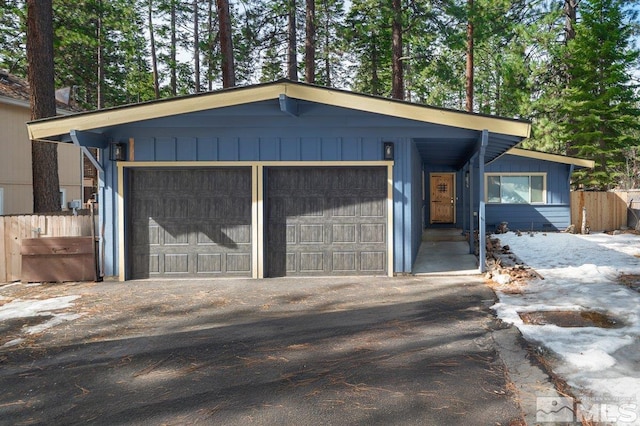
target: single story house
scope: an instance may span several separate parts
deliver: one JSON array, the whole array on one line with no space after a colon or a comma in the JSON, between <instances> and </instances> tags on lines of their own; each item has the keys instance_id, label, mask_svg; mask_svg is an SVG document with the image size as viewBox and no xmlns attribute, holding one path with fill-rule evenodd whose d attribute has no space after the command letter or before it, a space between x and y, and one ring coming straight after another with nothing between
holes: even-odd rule
<instances>
[{"instance_id":1,"label":"single story house","mask_svg":"<svg viewBox=\"0 0 640 426\"><path fill-rule=\"evenodd\" d=\"M517 222L543 229L560 229L569 225L569 177L574 167L589 166L580 160L512 149L530 135L530 123L520 120L466 113L283 80L271 83L223 90L31 122L27 126L32 139L62 142L99 149L100 155L94 161L100 172L99 205L104 234L102 248L105 272L122 280L135 278L243 276L257 278L281 276L350 275L391 275L411 272L425 227L455 227L467 230L471 239L478 229L483 252L485 225L499 221Z\"/></svg>"}]
</instances>

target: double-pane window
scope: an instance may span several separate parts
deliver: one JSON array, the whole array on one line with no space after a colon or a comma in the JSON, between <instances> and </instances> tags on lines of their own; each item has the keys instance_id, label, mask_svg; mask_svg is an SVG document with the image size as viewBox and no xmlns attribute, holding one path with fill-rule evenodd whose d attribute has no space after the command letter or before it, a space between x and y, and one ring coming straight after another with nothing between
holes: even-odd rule
<instances>
[{"instance_id":1,"label":"double-pane window","mask_svg":"<svg viewBox=\"0 0 640 426\"><path fill-rule=\"evenodd\" d=\"M486 202L491 203L514 204L542 204L546 202L546 174L486 174Z\"/></svg>"}]
</instances>

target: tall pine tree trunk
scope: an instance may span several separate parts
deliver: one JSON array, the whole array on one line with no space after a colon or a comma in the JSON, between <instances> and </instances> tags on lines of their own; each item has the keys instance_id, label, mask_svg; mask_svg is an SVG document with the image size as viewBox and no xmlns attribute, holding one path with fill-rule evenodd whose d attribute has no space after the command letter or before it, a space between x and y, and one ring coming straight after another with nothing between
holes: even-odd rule
<instances>
[{"instance_id":1,"label":"tall pine tree trunk","mask_svg":"<svg viewBox=\"0 0 640 426\"><path fill-rule=\"evenodd\" d=\"M287 57L288 71L287 75L290 80L294 81L298 81L297 66L297 60L296 37L297 33L296 28L296 0L289 0L288 15L288 53Z\"/></svg>"},{"instance_id":2,"label":"tall pine tree trunk","mask_svg":"<svg viewBox=\"0 0 640 426\"><path fill-rule=\"evenodd\" d=\"M104 51L103 28L103 5L102 0L98 0L97 3L96 39L98 44L97 49L97 56L96 60L97 70L96 76L97 80L97 109L104 109L104 93L103 89L104 73Z\"/></svg>"},{"instance_id":3,"label":"tall pine tree trunk","mask_svg":"<svg viewBox=\"0 0 640 426\"><path fill-rule=\"evenodd\" d=\"M27 0L27 44L28 78L30 89L31 119L38 119L55 116L56 110L54 82L53 37L53 21L52 0ZM35 213L54 212L61 209L58 169L57 144L37 141L32 141L32 161L33 207Z\"/></svg>"},{"instance_id":4,"label":"tall pine tree trunk","mask_svg":"<svg viewBox=\"0 0 640 426\"><path fill-rule=\"evenodd\" d=\"M208 13L207 20L208 18L207 33L207 50L206 54L207 68L207 78L208 90L212 92L213 86L213 64L214 50L216 43L214 39L213 22L214 21L213 16L214 16L213 9L213 0L208 0Z\"/></svg>"},{"instance_id":5,"label":"tall pine tree trunk","mask_svg":"<svg viewBox=\"0 0 640 426\"><path fill-rule=\"evenodd\" d=\"M153 0L148 0L148 21L150 41L151 59L152 65L153 83L155 98L160 99L159 81L156 48L154 34L153 15L153 11L152 7L153 3Z\"/></svg>"},{"instance_id":6,"label":"tall pine tree trunk","mask_svg":"<svg viewBox=\"0 0 640 426\"><path fill-rule=\"evenodd\" d=\"M575 27L577 16L577 8L578 0L564 0L565 28L565 46L576 37ZM570 88L572 78L571 71L566 64L568 61L568 52L566 52L565 63L561 66L564 70L565 88ZM573 140L569 139L565 141L565 151L566 155L575 156L578 154L577 150L574 146ZM575 121L574 117L566 117L567 122L573 122Z\"/></svg>"},{"instance_id":7,"label":"tall pine tree trunk","mask_svg":"<svg viewBox=\"0 0 640 426\"><path fill-rule=\"evenodd\" d=\"M565 41L567 42L574 39L576 35L574 26L575 26L577 15L577 6L578 0L564 0L565 27Z\"/></svg>"},{"instance_id":8,"label":"tall pine tree trunk","mask_svg":"<svg viewBox=\"0 0 640 426\"><path fill-rule=\"evenodd\" d=\"M170 6L170 74L170 82L171 90L173 97L177 96L177 57L176 34L176 1L172 0Z\"/></svg>"},{"instance_id":9,"label":"tall pine tree trunk","mask_svg":"<svg viewBox=\"0 0 640 426\"><path fill-rule=\"evenodd\" d=\"M305 80L309 83L315 83L315 40L316 36L315 21L315 0L306 0L306 26L305 49Z\"/></svg>"},{"instance_id":10,"label":"tall pine tree trunk","mask_svg":"<svg viewBox=\"0 0 640 426\"><path fill-rule=\"evenodd\" d=\"M331 71L332 73L331 62L331 51L329 47L331 40L330 26L329 17L325 16L324 25L324 50L324 58L325 80L326 78L325 84L328 88L332 86ZM328 6L325 0L324 5L324 10L328 11ZM328 12L325 12L327 16Z\"/></svg>"},{"instance_id":11,"label":"tall pine tree trunk","mask_svg":"<svg viewBox=\"0 0 640 426\"><path fill-rule=\"evenodd\" d=\"M474 84L474 28L473 23L474 5L473 0L468 0L468 12L467 35L466 69L466 81L465 85L466 91L466 112L473 112Z\"/></svg>"},{"instance_id":12,"label":"tall pine tree trunk","mask_svg":"<svg viewBox=\"0 0 640 426\"><path fill-rule=\"evenodd\" d=\"M223 87L226 88L235 86L235 69L233 51L233 46L229 5L228 0L216 0L219 21L220 43L222 58L222 71Z\"/></svg>"},{"instance_id":13,"label":"tall pine tree trunk","mask_svg":"<svg viewBox=\"0 0 640 426\"><path fill-rule=\"evenodd\" d=\"M193 11L194 15L193 19L194 27L194 65L195 71L194 76L195 88L195 92L199 93L201 89L200 86L200 66L199 25L198 0L193 0Z\"/></svg>"},{"instance_id":14,"label":"tall pine tree trunk","mask_svg":"<svg viewBox=\"0 0 640 426\"><path fill-rule=\"evenodd\" d=\"M377 36L374 31L371 36L371 90L371 94L377 96L381 95L380 90L380 81L378 73L379 61L379 57L377 43Z\"/></svg>"},{"instance_id":15,"label":"tall pine tree trunk","mask_svg":"<svg viewBox=\"0 0 640 426\"><path fill-rule=\"evenodd\" d=\"M401 0L392 0L392 11L393 15L392 28L392 91L391 96L395 99L404 99L404 79L402 61L403 50L402 41L402 15Z\"/></svg>"}]
</instances>

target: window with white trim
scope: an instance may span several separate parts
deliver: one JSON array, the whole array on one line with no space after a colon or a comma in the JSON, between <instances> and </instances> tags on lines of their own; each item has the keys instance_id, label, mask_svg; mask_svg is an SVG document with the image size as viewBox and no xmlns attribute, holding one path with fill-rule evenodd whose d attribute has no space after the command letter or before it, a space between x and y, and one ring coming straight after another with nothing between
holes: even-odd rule
<instances>
[{"instance_id":1,"label":"window with white trim","mask_svg":"<svg viewBox=\"0 0 640 426\"><path fill-rule=\"evenodd\" d=\"M498 204L546 204L546 173L485 173L485 199L487 203Z\"/></svg>"}]
</instances>

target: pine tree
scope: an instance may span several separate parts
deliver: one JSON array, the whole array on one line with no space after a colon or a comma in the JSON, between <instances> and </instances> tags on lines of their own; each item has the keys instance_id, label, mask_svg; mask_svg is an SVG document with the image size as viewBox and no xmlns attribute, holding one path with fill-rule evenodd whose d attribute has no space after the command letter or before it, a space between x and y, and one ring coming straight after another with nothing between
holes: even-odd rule
<instances>
[{"instance_id":1,"label":"pine tree","mask_svg":"<svg viewBox=\"0 0 640 426\"><path fill-rule=\"evenodd\" d=\"M575 27L576 37L568 42L567 68L569 83L564 93L561 111L566 118L561 125L561 139L566 144L568 153L595 160L596 168L579 174L576 183L591 188L602 190L611 189L620 183L625 165L624 151L635 144L634 132L639 126L638 98L631 82L630 72L640 53L631 47L632 27L630 22L633 12L628 9L629 3L621 0L592 0L581 2L578 22Z\"/></svg>"},{"instance_id":2,"label":"pine tree","mask_svg":"<svg viewBox=\"0 0 640 426\"><path fill-rule=\"evenodd\" d=\"M27 67L26 60L26 7L24 1L20 0L5 0L0 3L0 41L0 69L4 69L15 75L25 76Z\"/></svg>"},{"instance_id":3,"label":"pine tree","mask_svg":"<svg viewBox=\"0 0 640 426\"><path fill-rule=\"evenodd\" d=\"M51 0L27 0L27 38L28 80L30 88L31 119L38 119L56 116L56 107L54 89L53 21L53 13ZM61 210L58 170L57 144L33 140L32 146L33 205L35 213L55 212Z\"/></svg>"}]
</instances>

